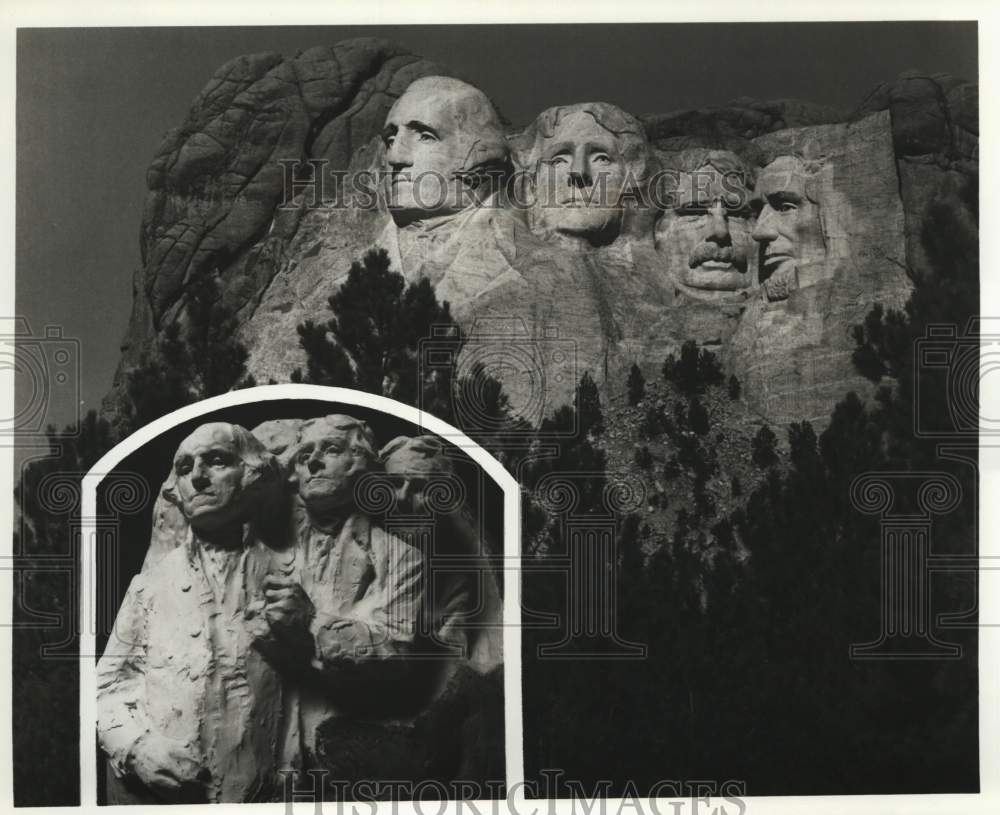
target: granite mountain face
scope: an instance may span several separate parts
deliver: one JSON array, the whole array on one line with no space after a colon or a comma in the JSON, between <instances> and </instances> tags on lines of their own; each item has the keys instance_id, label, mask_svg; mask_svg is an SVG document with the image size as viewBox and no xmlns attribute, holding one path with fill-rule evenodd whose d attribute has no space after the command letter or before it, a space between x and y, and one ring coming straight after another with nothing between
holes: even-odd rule
<instances>
[{"instance_id":1,"label":"granite mountain face","mask_svg":"<svg viewBox=\"0 0 1000 815\"><path fill-rule=\"evenodd\" d=\"M790 100L737 99L726 106L637 117L608 103L568 100L521 129L509 126L484 94L441 67L379 39L358 39L305 51L290 59L271 52L237 58L220 68L197 97L185 121L166 136L150 166L132 314L115 383L105 407L120 410L127 374L172 326L185 326L199 281L215 280L219 301L247 352L246 368L259 383L288 381L306 363L296 326L330 319L328 300L368 249L382 247L408 283L427 278L471 340L467 352L489 360L516 409L535 421L571 399L578 378L588 370L606 395L621 390L632 362L649 377L689 339L713 351L743 384L744 399L761 420L777 424L806 419L820 423L847 390L870 396L873 386L852 367L852 329L876 303L899 308L929 269L919 238L931 202L958 200L957 191L979 171L977 86L950 76L909 73L877 87L851 112ZM412 184L423 175L453 183L452 198Z\"/></svg>"}]
</instances>

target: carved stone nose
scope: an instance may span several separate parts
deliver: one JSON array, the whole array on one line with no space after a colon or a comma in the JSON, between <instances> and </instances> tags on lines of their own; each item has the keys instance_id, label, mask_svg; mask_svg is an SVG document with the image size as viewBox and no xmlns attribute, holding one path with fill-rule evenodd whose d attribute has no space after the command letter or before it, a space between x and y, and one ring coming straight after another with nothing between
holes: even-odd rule
<instances>
[{"instance_id":1,"label":"carved stone nose","mask_svg":"<svg viewBox=\"0 0 1000 815\"><path fill-rule=\"evenodd\" d=\"M719 245L729 245L731 242L731 236L725 218L716 216L713 220L712 227L708 237L710 241Z\"/></svg>"},{"instance_id":2,"label":"carved stone nose","mask_svg":"<svg viewBox=\"0 0 1000 815\"><path fill-rule=\"evenodd\" d=\"M386 156L386 160L393 172L399 172L413 165L412 155L410 149L403 144L404 136L398 135L392 145L387 149Z\"/></svg>"},{"instance_id":3,"label":"carved stone nose","mask_svg":"<svg viewBox=\"0 0 1000 815\"><path fill-rule=\"evenodd\" d=\"M772 224L772 213L766 206L759 216L752 233L752 238L757 241L767 241L777 239L777 233Z\"/></svg>"}]
</instances>

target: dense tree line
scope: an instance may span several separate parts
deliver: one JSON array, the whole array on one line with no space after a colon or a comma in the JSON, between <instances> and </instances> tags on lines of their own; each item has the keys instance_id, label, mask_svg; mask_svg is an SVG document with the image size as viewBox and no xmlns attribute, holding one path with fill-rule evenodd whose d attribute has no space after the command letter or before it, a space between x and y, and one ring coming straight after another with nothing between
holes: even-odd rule
<instances>
[{"instance_id":1,"label":"dense tree line","mask_svg":"<svg viewBox=\"0 0 1000 815\"><path fill-rule=\"evenodd\" d=\"M631 369L624 396L642 415L633 468L645 478L682 479L691 499L672 513L671 536L654 547L643 510L613 518L619 640L647 646L645 659L618 659L623 649L606 637L570 637L566 573L549 567L572 554L562 517L543 498L555 475L571 474L577 501L574 514L606 529L607 455L604 448L607 418L589 373L579 382L574 405L561 407L535 429L516 417L500 384L482 367L429 366L421 351L429 336L457 362L467 340L426 281L407 286L381 253L370 253L353 265L345 285L329 299L330 313L298 327L307 368L289 375L292 380L353 387L416 404L461 428L518 473L524 490L522 596L534 620L557 619L555 626L525 626L523 637L525 772L531 780L554 768L587 787L607 778L607 794L643 791L660 779L742 780L751 794L974 790L977 783L977 655L975 632L950 631L942 636L964 646L960 661L850 661L849 644L874 639L879 621L879 520L856 511L848 497L854 475L869 470L948 470L963 485L962 507L934 524L934 546L941 551L971 551L975 541L976 478L972 466L939 458L935 443L914 433L915 404L928 427L951 422L947 387L918 387L931 372L915 369L912 348L931 323L965 324L978 308L978 236L942 201L929 211L923 240L934 274L920 281L903 312L875 308L855 331L857 368L882 386L871 404L847 393L820 435L806 422L778 430L788 441L782 449L773 429L763 426L749 444L759 480L745 486L720 453L709 397L720 391L739 401L742 389L710 353L690 342L663 363L662 376L678 396L664 407L652 403L639 367ZM128 405L112 423L90 413L80 428L50 434L53 456L26 469L19 500L25 520L20 552L43 555L67 547L69 518L38 503L39 481L51 472L87 470L124 432L189 402L247 384L245 356L213 283L196 288L185 322L167 332L127 380ZM24 691L14 712L18 804L70 802L75 794L76 666L39 659L43 634L21 628L15 632L15 684ZM974 605L974 575L943 580L935 595L936 611L966 610ZM66 588L41 575L15 595L41 611L66 605ZM722 513L707 485L713 480L727 485L739 508ZM672 451L660 465L649 451L654 439ZM540 657L542 647L565 642L560 659ZM977 189L969 187L962 205L977 214ZM41 737L36 722L55 722Z\"/></svg>"},{"instance_id":2,"label":"dense tree line","mask_svg":"<svg viewBox=\"0 0 1000 815\"><path fill-rule=\"evenodd\" d=\"M971 791L978 789L978 704L976 630L936 629L939 638L962 645L961 659L860 661L849 658L850 645L874 640L880 632L880 530L878 518L858 512L849 499L851 481L862 472L945 471L961 484L961 506L933 522L934 552L971 554L976 551L975 435L966 446L967 461L941 457L936 440L916 434L914 421L929 429L955 425L946 371L915 367L913 349L931 324L951 324L960 335L978 307L978 234L958 213L977 213L977 190L970 184L961 203L938 201L929 211L923 240L934 274L920 280L903 312L875 307L855 333L857 367L880 386L869 404L851 392L834 408L827 429L818 434L807 421L787 427L787 453L779 453L777 435L765 425L751 441L752 459L764 477L735 511L720 519L705 502L677 510L672 537L648 556L641 549L650 528L636 515L623 520L619 537L621 634L625 640L649 644L646 661L582 660L569 664L537 659L530 636L525 651L526 773L535 779L554 767L591 789L601 778L613 781L608 791L627 795L630 781L641 791L661 779L740 779L754 795ZM691 346L664 363L663 376L686 397L663 410L647 404L639 433L646 439L666 440L675 454L665 463L664 477L711 471L716 465L697 400L722 381L708 353ZM975 574L951 574L934 581L934 614L975 609ZM636 469L648 473L652 462L647 445L637 452ZM899 494L897 512L915 509L915 497ZM729 396L739 399L739 384L728 382ZM732 495L745 492L733 475Z\"/></svg>"}]
</instances>

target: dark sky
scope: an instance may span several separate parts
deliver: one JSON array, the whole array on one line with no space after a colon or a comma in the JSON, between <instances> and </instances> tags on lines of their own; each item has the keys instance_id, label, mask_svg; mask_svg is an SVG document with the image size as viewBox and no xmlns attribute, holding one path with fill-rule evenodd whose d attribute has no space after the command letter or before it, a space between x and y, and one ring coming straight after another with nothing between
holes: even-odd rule
<instances>
[{"instance_id":1,"label":"dark sky","mask_svg":"<svg viewBox=\"0 0 1000 815\"><path fill-rule=\"evenodd\" d=\"M241 54L272 50L287 54L357 36L384 36L461 74L486 91L512 123L525 124L547 106L585 101L608 101L636 114L722 104L736 97L793 98L853 108L874 85L909 69L951 73L971 80L977 76L976 23L704 24L212 28L20 29L17 56L17 314L28 317L36 334L47 325L62 325L65 335L80 339L84 409L96 407L109 388L130 309L132 272L139 265L139 237L146 169L164 132L182 121L193 98L220 64ZM74 418L74 408L65 404L54 417L63 423Z\"/></svg>"}]
</instances>

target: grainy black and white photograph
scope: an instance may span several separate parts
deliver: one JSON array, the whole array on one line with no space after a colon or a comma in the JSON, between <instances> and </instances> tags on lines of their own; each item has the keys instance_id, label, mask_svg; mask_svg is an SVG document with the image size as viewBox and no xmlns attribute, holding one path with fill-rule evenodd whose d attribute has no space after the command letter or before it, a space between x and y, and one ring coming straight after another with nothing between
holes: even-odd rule
<instances>
[{"instance_id":1,"label":"grainy black and white photograph","mask_svg":"<svg viewBox=\"0 0 1000 815\"><path fill-rule=\"evenodd\" d=\"M2 437L13 458L11 581L11 802L15 807L264 803L277 808L406 801L439 815L448 800L496 815L627 805L644 814L797 811L988 811L998 801L996 654L989 491L995 422L982 404L995 336L989 278L980 276L980 66L991 60L985 23L961 3L950 19L730 22L659 22L623 3L620 20L524 20L398 24L388 13L317 25L167 24L17 25L15 300L1 317L13 406Z\"/></svg>"}]
</instances>

